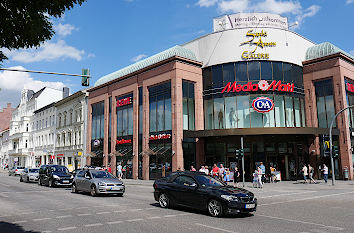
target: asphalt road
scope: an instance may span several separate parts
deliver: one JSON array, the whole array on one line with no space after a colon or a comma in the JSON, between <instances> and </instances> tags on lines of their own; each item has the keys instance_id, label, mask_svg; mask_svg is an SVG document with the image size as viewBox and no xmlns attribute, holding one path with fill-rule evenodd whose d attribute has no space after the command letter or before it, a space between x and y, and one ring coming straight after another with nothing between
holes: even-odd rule
<instances>
[{"instance_id":1,"label":"asphalt road","mask_svg":"<svg viewBox=\"0 0 354 233\"><path fill-rule=\"evenodd\" d=\"M0 233L11 232L102 232L154 232L202 233L209 232L243 233L260 232L284 233L309 232L320 233L333 232L354 232L354 183L342 182L334 187L324 184L295 184L291 182L283 182L275 184L266 184L263 189L253 189L248 183L246 187L255 193L259 203L257 212L250 216L230 216L223 218L213 218L204 213L182 208L174 209L161 209L153 199L153 189L150 181L126 181L126 192L124 197L108 196L92 197L87 194L75 194L64 188L51 188L40 186L34 183L19 183L19 177L8 177L6 173L0 173Z\"/></svg>"}]
</instances>

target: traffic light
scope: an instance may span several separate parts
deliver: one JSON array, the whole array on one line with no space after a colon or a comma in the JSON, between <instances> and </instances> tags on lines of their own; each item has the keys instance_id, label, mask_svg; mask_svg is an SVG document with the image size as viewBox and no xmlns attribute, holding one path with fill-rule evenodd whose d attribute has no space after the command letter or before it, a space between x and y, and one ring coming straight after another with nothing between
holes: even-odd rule
<instances>
[{"instance_id":1,"label":"traffic light","mask_svg":"<svg viewBox=\"0 0 354 233\"><path fill-rule=\"evenodd\" d=\"M237 149L236 152L236 157L237 159L241 159L244 155L244 150L242 149Z\"/></svg>"},{"instance_id":2,"label":"traffic light","mask_svg":"<svg viewBox=\"0 0 354 233\"><path fill-rule=\"evenodd\" d=\"M82 76L83 74L82 79L82 86L89 86L89 77L90 73L89 69L82 69Z\"/></svg>"},{"instance_id":3,"label":"traffic light","mask_svg":"<svg viewBox=\"0 0 354 233\"><path fill-rule=\"evenodd\" d=\"M333 155L333 158L338 158L339 154L338 146L333 146L332 155L333 153L332 157Z\"/></svg>"}]
</instances>

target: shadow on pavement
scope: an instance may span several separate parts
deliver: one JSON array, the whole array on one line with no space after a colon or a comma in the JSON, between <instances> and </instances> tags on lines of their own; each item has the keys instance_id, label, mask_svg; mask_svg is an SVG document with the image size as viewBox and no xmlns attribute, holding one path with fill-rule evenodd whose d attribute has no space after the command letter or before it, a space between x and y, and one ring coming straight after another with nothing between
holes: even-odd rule
<instances>
[{"instance_id":1,"label":"shadow on pavement","mask_svg":"<svg viewBox=\"0 0 354 233\"><path fill-rule=\"evenodd\" d=\"M0 232L3 233L39 233L41 232L33 231L26 231L20 226L19 225L6 222L0 221Z\"/></svg>"}]
</instances>

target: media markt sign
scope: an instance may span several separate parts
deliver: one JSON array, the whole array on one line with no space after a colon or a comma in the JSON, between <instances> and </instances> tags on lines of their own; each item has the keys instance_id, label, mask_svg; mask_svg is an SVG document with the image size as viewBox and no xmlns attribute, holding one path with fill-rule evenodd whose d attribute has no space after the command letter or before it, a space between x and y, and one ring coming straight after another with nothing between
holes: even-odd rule
<instances>
[{"instance_id":1,"label":"media markt sign","mask_svg":"<svg viewBox=\"0 0 354 233\"><path fill-rule=\"evenodd\" d=\"M221 93L228 92L226 93L233 92L242 92L240 91L249 92L255 92L260 90L263 91L269 91L290 92L294 92L295 85L292 83L283 84L279 79L279 81L273 80L269 85L268 81L264 80L261 80L257 83L255 83L249 82L245 84L237 84L237 82L236 81L232 83L230 82L224 87Z\"/></svg>"},{"instance_id":2,"label":"media markt sign","mask_svg":"<svg viewBox=\"0 0 354 233\"><path fill-rule=\"evenodd\" d=\"M247 50L243 51L241 55L242 59L246 60L255 59L269 59L269 53L262 53L264 52L259 50L263 49L267 47L274 47L276 46L276 42L270 42L266 40L266 39L268 35L266 31L262 30L260 32L256 32L253 28L246 33L246 37L249 37L249 40L241 43L241 46L244 45L248 44L254 46L254 50Z\"/></svg>"}]
</instances>

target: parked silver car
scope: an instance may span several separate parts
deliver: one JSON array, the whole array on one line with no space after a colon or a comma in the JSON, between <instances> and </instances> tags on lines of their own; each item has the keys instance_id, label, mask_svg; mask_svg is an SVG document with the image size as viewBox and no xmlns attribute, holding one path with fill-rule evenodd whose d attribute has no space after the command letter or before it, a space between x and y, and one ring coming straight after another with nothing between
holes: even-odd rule
<instances>
[{"instance_id":1,"label":"parked silver car","mask_svg":"<svg viewBox=\"0 0 354 233\"><path fill-rule=\"evenodd\" d=\"M122 181L117 178L110 173L106 171L98 170L86 169L78 172L75 177L72 184L72 192L76 193L80 191L86 192L90 192L91 196L96 196L100 194L116 194L122 197L125 191L125 187Z\"/></svg>"},{"instance_id":2,"label":"parked silver car","mask_svg":"<svg viewBox=\"0 0 354 233\"><path fill-rule=\"evenodd\" d=\"M24 182L22 181L29 182L38 182L39 172L39 168L25 168L21 174L20 175L20 182Z\"/></svg>"},{"instance_id":3,"label":"parked silver car","mask_svg":"<svg viewBox=\"0 0 354 233\"><path fill-rule=\"evenodd\" d=\"M14 175L14 176L18 175L22 174L20 173L26 168L22 166L15 166L10 169L9 170L8 175L10 176Z\"/></svg>"}]
</instances>

